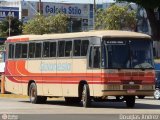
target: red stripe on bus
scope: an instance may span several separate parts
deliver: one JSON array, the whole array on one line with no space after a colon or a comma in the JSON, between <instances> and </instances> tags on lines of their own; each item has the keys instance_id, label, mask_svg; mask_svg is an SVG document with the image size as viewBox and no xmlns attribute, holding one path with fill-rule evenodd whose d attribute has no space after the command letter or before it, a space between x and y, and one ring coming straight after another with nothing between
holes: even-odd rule
<instances>
[{"instance_id":1,"label":"red stripe on bus","mask_svg":"<svg viewBox=\"0 0 160 120\"><path fill-rule=\"evenodd\" d=\"M7 39L6 43L7 42L22 42L29 41L29 38L13 38L11 39Z\"/></svg>"}]
</instances>

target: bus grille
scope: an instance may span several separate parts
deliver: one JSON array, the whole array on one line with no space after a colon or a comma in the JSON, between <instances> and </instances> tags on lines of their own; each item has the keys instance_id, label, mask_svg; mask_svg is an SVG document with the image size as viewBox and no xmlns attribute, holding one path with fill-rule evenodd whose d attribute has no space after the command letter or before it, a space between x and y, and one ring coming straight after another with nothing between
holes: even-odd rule
<instances>
[{"instance_id":1,"label":"bus grille","mask_svg":"<svg viewBox=\"0 0 160 120\"><path fill-rule=\"evenodd\" d=\"M153 90L154 88L154 86L152 85L142 85L142 90Z\"/></svg>"},{"instance_id":2,"label":"bus grille","mask_svg":"<svg viewBox=\"0 0 160 120\"><path fill-rule=\"evenodd\" d=\"M140 87L139 85L123 85L123 88L124 90L133 89L137 90L141 88Z\"/></svg>"},{"instance_id":3,"label":"bus grille","mask_svg":"<svg viewBox=\"0 0 160 120\"><path fill-rule=\"evenodd\" d=\"M120 90L120 85L108 85L107 88L109 90Z\"/></svg>"}]
</instances>

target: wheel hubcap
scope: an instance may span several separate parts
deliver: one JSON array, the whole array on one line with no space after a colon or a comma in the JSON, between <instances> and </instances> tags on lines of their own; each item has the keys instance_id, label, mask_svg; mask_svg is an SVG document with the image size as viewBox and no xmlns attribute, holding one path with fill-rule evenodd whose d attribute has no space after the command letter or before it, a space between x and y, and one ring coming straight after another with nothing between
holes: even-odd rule
<instances>
[{"instance_id":1,"label":"wheel hubcap","mask_svg":"<svg viewBox=\"0 0 160 120\"><path fill-rule=\"evenodd\" d=\"M158 99L160 98L160 91L158 90L157 89L154 93L155 98Z\"/></svg>"},{"instance_id":2,"label":"wheel hubcap","mask_svg":"<svg viewBox=\"0 0 160 120\"><path fill-rule=\"evenodd\" d=\"M33 101L35 99L36 93L35 89L33 87L31 90L31 101Z\"/></svg>"},{"instance_id":3,"label":"wheel hubcap","mask_svg":"<svg viewBox=\"0 0 160 120\"><path fill-rule=\"evenodd\" d=\"M86 97L86 93L85 88L83 88L82 97L82 101L84 105L86 101L85 95Z\"/></svg>"}]
</instances>

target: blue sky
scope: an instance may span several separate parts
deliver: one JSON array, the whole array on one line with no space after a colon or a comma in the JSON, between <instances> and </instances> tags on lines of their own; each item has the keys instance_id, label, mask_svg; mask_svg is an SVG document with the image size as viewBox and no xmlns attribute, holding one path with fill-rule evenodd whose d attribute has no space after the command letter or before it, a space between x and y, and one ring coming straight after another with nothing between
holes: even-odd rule
<instances>
[{"instance_id":1,"label":"blue sky","mask_svg":"<svg viewBox=\"0 0 160 120\"><path fill-rule=\"evenodd\" d=\"M93 3L94 0L40 0L43 2L56 2L69 3ZM114 0L96 0L96 3L103 3L110 2L114 2ZM40 1L38 0L26 0L29 1ZM16 0L5 0L8 1L18 1Z\"/></svg>"}]
</instances>

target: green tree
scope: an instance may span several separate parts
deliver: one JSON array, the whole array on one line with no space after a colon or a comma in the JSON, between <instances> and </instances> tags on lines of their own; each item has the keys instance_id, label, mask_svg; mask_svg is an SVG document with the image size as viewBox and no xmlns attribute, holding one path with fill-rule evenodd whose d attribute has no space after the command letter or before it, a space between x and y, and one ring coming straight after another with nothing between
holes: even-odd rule
<instances>
[{"instance_id":1,"label":"green tree","mask_svg":"<svg viewBox=\"0 0 160 120\"><path fill-rule=\"evenodd\" d=\"M156 15L154 11L155 9L159 8L159 14L160 12L160 0L116 0L118 1L122 1L133 2L143 7L144 8L145 8L150 24L152 32L152 35L153 39L158 40L160 40L160 19L157 19Z\"/></svg>"},{"instance_id":2,"label":"green tree","mask_svg":"<svg viewBox=\"0 0 160 120\"><path fill-rule=\"evenodd\" d=\"M133 30L135 29L136 21L136 12L134 10L130 10L129 11L128 6L120 7L122 6L113 5L108 8L104 10L102 9L97 10L96 19L96 23L95 25L96 29L102 29L119 30Z\"/></svg>"},{"instance_id":3,"label":"green tree","mask_svg":"<svg viewBox=\"0 0 160 120\"><path fill-rule=\"evenodd\" d=\"M51 16L46 17L42 15L38 15L34 18L33 19L28 21L24 26L23 31L26 34L38 34L53 33L62 33L67 32L68 20L68 19L67 15L66 15L62 13L58 13L57 15L53 16L49 15Z\"/></svg>"},{"instance_id":4,"label":"green tree","mask_svg":"<svg viewBox=\"0 0 160 120\"><path fill-rule=\"evenodd\" d=\"M5 37L9 36L9 21L10 23L10 36L12 36L22 34L22 22L17 19L18 18L12 17L6 17L5 19L0 22L0 35L1 37Z\"/></svg>"}]
</instances>

